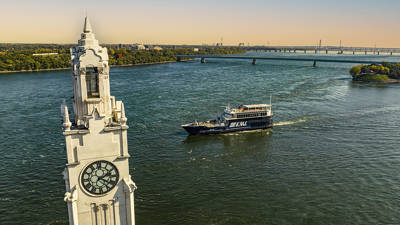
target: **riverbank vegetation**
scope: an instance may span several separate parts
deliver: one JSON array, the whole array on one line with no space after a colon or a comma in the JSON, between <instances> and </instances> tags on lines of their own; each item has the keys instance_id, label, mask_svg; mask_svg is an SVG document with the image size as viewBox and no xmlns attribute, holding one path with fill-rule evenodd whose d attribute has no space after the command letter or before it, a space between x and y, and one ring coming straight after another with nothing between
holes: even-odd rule
<instances>
[{"instance_id":1,"label":"riverbank vegetation","mask_svg":"<svg viewBox=\"0 0 400 225\"><path fill-rule=\"evenodd\" d=\"M400 82L400 63L394 64L386 62L384 62L380 65L375 64L367 65L358 65L351 68L349 72L351 74L354 81L381 82Z\"/></svg>"},{"instance_id":2,"label":"riverbank vegetation","mask_svg":"<svg viewBox=\"0 0 400 225\"><path fill-rule=\"evenodd\" d=\"M32 71L70 68L70 61L69 48L73 45L60 45L52 44L48 45L44 44L0 44L0 71L4 72L21 71ZM197 48L195 52L193 48L165 48L161 50L150 49L146 50L134 50L124 47L112 46L108 46L109 61L109 65L134 65L158 63L177 61L177 55L182 54L188 55L207 54L238 54L245 53L245 50L235 47L226 47L222 48L212 47ZM46 55L42 53L56 53L58 54Z\"/></svg>"}]
</instances>

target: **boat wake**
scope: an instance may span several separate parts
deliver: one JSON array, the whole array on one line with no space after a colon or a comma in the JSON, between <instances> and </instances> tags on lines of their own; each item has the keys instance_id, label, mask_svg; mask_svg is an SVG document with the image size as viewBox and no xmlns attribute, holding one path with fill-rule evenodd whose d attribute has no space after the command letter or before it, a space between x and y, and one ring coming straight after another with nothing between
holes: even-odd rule
<instances>
[{"instance_id":1,"label":"boat wake","mask_svg":"<svg viewBox=\"0 0 400 225\"><path fill-rule=\"evenodd\" d=\"M284 121L276 123L274 123L274 126L282 126L291 125L299 123L303 123L306 122L306 119L297 119L299 120L288 121Z\"/></svg>"}]
</instances>

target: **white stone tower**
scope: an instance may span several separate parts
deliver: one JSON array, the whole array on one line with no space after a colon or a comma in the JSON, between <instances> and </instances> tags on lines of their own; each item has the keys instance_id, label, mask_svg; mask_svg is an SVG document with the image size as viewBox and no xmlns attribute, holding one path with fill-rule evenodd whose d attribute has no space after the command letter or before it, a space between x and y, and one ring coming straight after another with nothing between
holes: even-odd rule
<instances>
[{"instance_id":1,"label":"white stone tower","mask_svg":"<svg viewBox=\"0 0 400 225\"><path fill-rule=\"evenodd\" d=\"M135 225L134 200L134 191L136 187L129 174L129 158L127 142L127 128L124 107L122 101L116 101L110 94L108 57L107 49L99 46L92 29L88 18L86 16L83 32L77 46L71 49L71 59L74 94L73 102L74 120L70 121L68 109L65 103L62 104L61 109L63 116L63 133L66 141L67 163L63 174L66 185L66 192L64 200L67 201L70 225Z\"/></svg>"}]
</instances>

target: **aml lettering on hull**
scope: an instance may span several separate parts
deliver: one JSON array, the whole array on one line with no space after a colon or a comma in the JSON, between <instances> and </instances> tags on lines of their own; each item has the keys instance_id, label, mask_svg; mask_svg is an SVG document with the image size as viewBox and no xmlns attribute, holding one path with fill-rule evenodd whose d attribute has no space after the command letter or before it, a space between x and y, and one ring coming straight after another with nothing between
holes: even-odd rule
<instances>
[{"instance_id":1,"label":"aml lettering on hull","mask_svg":"<svg viewBox=\"0 0 400 225\"><path fill-rule=\"evenodd\" d=\"M233 128L234 127L246 127L247 125L247 121L243 121L245 122L234 122L230 123L229 127Z\"/></svg>"}]
</instances>

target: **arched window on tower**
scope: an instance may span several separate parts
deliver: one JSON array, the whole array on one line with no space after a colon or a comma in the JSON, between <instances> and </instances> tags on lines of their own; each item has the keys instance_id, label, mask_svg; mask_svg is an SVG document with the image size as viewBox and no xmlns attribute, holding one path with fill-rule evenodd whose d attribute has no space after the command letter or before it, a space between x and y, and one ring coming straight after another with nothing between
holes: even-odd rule
<instances>
[{"instance_id":1,"label":"arched window on tower","mask_svg":"<svg viewBox=\"0 0 400 225\"><path fill-rule=\"evenodd\" d=\"M89 98L98 98L99 96L99 87L98 72L98 68L96 67L87 67L86 70L86 78L87 96Z\"/></svg>"}]
</instances>

